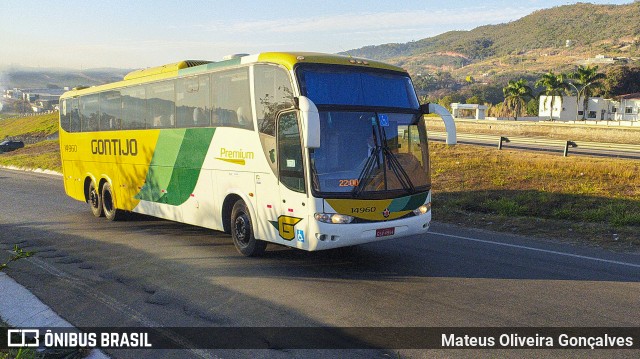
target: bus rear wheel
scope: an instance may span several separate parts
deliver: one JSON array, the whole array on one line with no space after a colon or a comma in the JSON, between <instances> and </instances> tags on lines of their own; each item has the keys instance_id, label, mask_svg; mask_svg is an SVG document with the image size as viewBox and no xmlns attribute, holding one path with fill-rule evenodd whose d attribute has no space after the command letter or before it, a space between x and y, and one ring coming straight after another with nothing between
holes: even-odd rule
<instances>
[{"instance_id":1,"label":"bus rear wheel","mask_svg":"<svg viewBox=\"0 0 640 359\"><path fill-rule=\"evenodd\" d=\"M103 217L104 215L102 200L102 197L93 181L90 182L88 193L88 198L87 202L90 206L92 214L96 217Z\"/></svg>"},{"instance_id":2,"label":"bus rear wheel","mask_svg":"<svg viewBox=\"0 0 640 359\"><path fill-rule=\"evenodd\" d=\"M231 221L230 225L232 238L235 246L238 251L245 256L259 256L263 254L266 248L267 243L261 240L255 239L252 227L252 221L246 204L241 199L234 204L231 215Z\"/></svg>"},{"instance_id":3,"label":"bus rear wheel","mask_svg":"<svg viewBox=\"0 0 640 359\"><path fill-rule=\"evenodd\" d=\"M114 196L110 183L106 182L102 188L102 204L104 215L107 219L111 221L115 221L121 219L123 211L116 208L115 209Z\"/></svg>"}]
</instances>

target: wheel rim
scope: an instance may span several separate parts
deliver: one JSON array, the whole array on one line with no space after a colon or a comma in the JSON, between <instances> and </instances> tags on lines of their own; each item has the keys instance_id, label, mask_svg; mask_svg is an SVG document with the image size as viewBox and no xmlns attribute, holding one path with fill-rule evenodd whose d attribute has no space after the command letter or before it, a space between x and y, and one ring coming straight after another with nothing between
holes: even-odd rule
<instances>
[{"instance_id":1,"label":"wheel rim","mask_svg":"<svg viewBox=\"0 0 640 359\"><path fill-rule=\"evenodd\" d=\"M90 203L93 208L98 208L99 206L99 198L96 190L95 187L92 187L92 189L90 191L89 197Z\"/></svg>"},{"instance_id":2,"label":"wheel rim","mask_svg":"<svg viewBox=\"0 0 640 359\"><path fill-rule=\"evenodd\" d=\"M246 215L243 213L236 218L235 223L235 233L237 241L244 246L248 245L250 236L249 229L248 221Z\"/></svg>"}]
</instances>

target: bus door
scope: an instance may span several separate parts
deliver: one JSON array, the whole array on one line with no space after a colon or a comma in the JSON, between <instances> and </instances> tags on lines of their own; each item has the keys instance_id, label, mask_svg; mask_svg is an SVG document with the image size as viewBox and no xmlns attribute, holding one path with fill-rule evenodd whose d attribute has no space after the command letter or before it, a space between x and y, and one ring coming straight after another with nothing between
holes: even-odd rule
<instances>
[{"instance_id":1,"label":"bus door","mask_svg":"<svg viewBox=\"0 0 640 359\"><path fill-rule=\"evenodd\" d=\"M301 248L308 246L308 234L306 229L308 225L308 209L310 205L310 200L307 194L304 172L303 150L301 142L299 118L297 111L287 111L279 114L277 122L277 145L279 188L280 199L279 203L280 213L278 220L278 228L279 236L290 246Z\"/></svg>"}]
</instances>

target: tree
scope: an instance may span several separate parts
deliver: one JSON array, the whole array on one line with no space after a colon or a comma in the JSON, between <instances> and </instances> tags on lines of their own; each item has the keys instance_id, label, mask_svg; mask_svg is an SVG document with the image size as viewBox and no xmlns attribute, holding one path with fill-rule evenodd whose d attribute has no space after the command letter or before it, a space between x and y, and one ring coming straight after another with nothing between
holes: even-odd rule
<instances>
[{"instance_id":1,"label":"tree","mask_svg":"<svg viewBox=\"0 0 640 359\"><path fill-rule=\"evenodd\" d=\"M527 80L521 78L517 81L511 80L508 83L503 89L503 93L505 97L503 103L502 110L514 116L514 120L517 120L518 115L522 114L524 107L525 109L526 100L533 98L533 91L527 83Z\"/></svg>"},{"instance_id":2,"label":"tree","mask_svg":"<svg viewBox=\"0 0 640 359\"><path fill-rule=\"evenodd\" d=\"M425 93L436 89L436 81L435 77L430 74L424 75L417 75L413 77L413 83L417 93Z\"/></svg>"},{"instance_id":3,"label":"tree","mask_svg":"<svg viewBox=\"0 0 640 359\"><path fill-rule=\"evenodd\" d=\"M476 97L480 99L481 103L492 103L490 104L503 103L504 97L501 85L491 85L475 83L468 86L459 91L465 98L471 98Z\"/></svg>"},{"instance_id":4,"label":"tree","mask_svg":"<svg viewBox=\"0 0 640 359\"><path fill-rule=\"evenodd\" d=\"M542 75L542 76L535 84L536 87L542 87L546 88L542 91L541 95L543 94L551 98L550 104L551 108L550 115L550 119L553 120L553 109L554 105L555 97L560 97L560 101L562 101L562 97L568 88L567 82L566 84L563 74L554 74L552 70L547 73Z\"/></svg>"},{"instance_id":5,"label":"tree","mask_svg":"<svg viewBox=\"0 0 640 359\"><path fill-rule=\"evenodd\" d=\"M484 102L477 94L466 99L466 104L480 104L484 103Z\"/></svg>"},{"instance_id":6,"label":"tree","mask_svg":"<svg viewBox=\"0 0 640 359\"><path fill-rule=\"evenodd\" d=\"M18 100L13 103L13 105L15 112L20 113L31 113L32 111L32 107L30 103L28 101L24 100Z\"/></svg>"},{"instance_id":7,"label":"tree","mask_svg":"<svg viewBox=\"0 0 640 359\"><path fill-rule=\"evenodd\" d=\"M539 112L539 102L536 98L532 98L527 103L526 108L526 112L528 116L538 116Z\"/></svg>"},{"instance_id":8,"label":"tree","mask_svg":"<svg viewBox=\"0 0 640 359\"><path fill-rule=\"evenodd\" d=\"M620 95L640 92L640 67L619 66L611 68L607 71L605 79L602 81L603 85L600 90L605 96L610 97L620 96Z\"/></svg>"},{"instance_id":9,"label":"tree","mask_svg":"<svg viewBox=\"0 0 640 359\"><path fill-rule=\"evenodd\" d=\"M452 93L441 98L438 102L438 104L446 108L450 113L451 111L451 103L460 103L464 102L464 99L460 94L456 93Z\"/></svg>"},{"instance_id":10,"label":"tree","mask_svg":"<svg viewBox=\"0 0 640 359\"><path fill-rule=\"evenodd\" d=\"M591 94L594 90L603 86L602 80L606 77L603 73L597 73L598 66L591 67L582 65L577 68L577 70L567 76L573 80L572 86L574 86L576 90L576 104L578 104L582 96L583 98L583 112L582 119L585 120L588 112L588 100Z\"/></svg>"}]
</instances>

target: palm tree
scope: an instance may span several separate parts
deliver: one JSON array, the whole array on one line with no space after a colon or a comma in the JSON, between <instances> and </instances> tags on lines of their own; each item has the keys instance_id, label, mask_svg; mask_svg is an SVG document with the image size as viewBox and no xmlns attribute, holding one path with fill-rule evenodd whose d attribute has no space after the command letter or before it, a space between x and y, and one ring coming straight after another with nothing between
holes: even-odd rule
<instances>
[{"instance_id":1,"label":"palm tree","mask_svg":"<svg viewBox=\"0 0 640 359\"><path fill-rule=\"evenodd\" d=\"M545 88L542 92L541 95L543 94L551 97L551 104L550 119L553 120L553 109L554 105L555 97L559 96L561 103L563 94L568 89L568 85L565 81L563 74L554 74L552 70L547 73L543 74L541 78L535 83L536 88L537 87L541 86Z\"/></svg>"},{"instance_id":2,"label":"palm tree","mask_svg":"<svg viewBox=\"0 0 640 359\"><path fill-rule=\"evenodd\" d=\"M585 120L588 112L588 100L592 91L593 90L603 86L602 80L606 77L603 73L597 73L598 66L591 67L580 65L574 73L568 74L570 79L574 80L574 86L576 89L576 103L579 103L582 94L583 98L583 112L582 119Z\"/></svg>"},{"instance_id":3,"label":"palm tree","mask_svg":"<svg viewBox=\"0 0 640 359\"><path fill-rule=\"evenodd\" d=\"M513 114L514 120L517 120L517 116L522 113L522 109L525 108L526 100L534 97L532 88L527 85L527 80L521 78L517 81L511 80L508 82L507 86L503 88L503 93L505 98L503 102L503 111L509 111Z\"/></svg>"}]
</instances>

